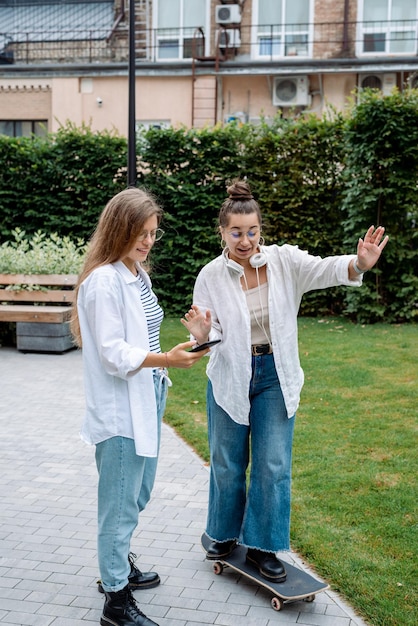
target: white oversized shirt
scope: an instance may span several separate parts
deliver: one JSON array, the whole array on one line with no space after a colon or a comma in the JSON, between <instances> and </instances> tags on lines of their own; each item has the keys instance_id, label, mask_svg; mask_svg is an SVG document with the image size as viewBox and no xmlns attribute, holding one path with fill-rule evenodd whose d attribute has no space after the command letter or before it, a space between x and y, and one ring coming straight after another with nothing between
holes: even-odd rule
<instances>
[{"instance_id":1,"label":"white oversized shirt","mask_svg":"<svg viewBox=\"0 0 418 626\"><path fill-rule=\"evenodd\" d=\"M362 275L352 282L348 276L348 265L355 255L342 255L323 258L311 255L295 246L286 244L281 246L273 245L261 247L267 258L269 320L274 359L283 394L288 417L294 417L299 404L304 377L299 358L297 316L303 294L311 290L340 285L360 286L362 282ZM236 423L248 425L250 409L249 391L252 372L251 361L251 334L250 317L236 264L228 264L228 258L223 254L210 262L200 271L195 284L193 301L202 311L211 310L212 328L209 339L222 339L221 343L211 350L207 370L217 404L223 408Z\"/></svg>"},{"instance_id":2,"label":"white oversized shirt","mask_svg":"<svg viewBox=\"0 0 418 626\"><path fill-rule=\"evenodd\" d=\"M147 322L141 301L138 280L128 269L122 261L98 267L80 285L77 303L83 344L82 348L86 405L86 410L81 431L81 438L89 444L96 444L114 436L121 436L134 439L137 455L156 458L158 449L157 411L152 368L141 366L149 351ZM138 267L142 278L151 290L151 282L148 274Z\"/></svg>"}]
</instances>

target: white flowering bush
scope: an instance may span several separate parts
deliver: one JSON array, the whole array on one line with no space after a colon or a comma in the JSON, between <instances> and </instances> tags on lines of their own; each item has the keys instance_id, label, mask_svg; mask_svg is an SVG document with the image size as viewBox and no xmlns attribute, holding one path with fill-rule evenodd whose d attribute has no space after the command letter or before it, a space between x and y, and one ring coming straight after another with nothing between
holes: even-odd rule
<instances>
[{"instance_id":1,"label":"white flowering bush","mask_svg":"<svg viewBox=\"0 0 418 626\"><path fill-rule=\"evenodd\" d=\"M11 232L15 240L3 242L0 246L0 273L15 274L78 274L82 265L86 248L86 243L82 239L74 240L67 236L62 237L55 233L47 234L38 230L29 240L24 230L17 228Z\"/></svg>"}]
</instances>

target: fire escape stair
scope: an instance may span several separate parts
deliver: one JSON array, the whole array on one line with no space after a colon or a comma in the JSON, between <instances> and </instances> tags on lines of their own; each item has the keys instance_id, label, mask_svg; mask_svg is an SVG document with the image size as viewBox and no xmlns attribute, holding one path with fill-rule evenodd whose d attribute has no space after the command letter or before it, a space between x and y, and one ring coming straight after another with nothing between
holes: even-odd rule
<instances>
[{"instance_id":1,"label":"fire escape stair","mask_svg":"<svg viewBox=\"0 0 418 626\"><path fill-rule=\"evenodd\" d=\"M217 96L217 78L213 75L199 75L194 77L193 82L193 116L192 125L198 128L202 128L208 125L216 124L216 108Z\"/></svg>"}]
</instances>

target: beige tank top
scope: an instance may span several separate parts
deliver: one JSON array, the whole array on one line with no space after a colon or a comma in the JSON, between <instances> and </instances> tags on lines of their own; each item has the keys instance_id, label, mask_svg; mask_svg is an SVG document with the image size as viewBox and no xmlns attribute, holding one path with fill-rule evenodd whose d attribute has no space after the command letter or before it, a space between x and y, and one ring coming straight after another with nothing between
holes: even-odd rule
<instances>
[{"instance_id":1,"label":"beige tank top","mask_svg":"<svg viewBox=\"0 0 418 626\"><path fill-rule=\"evenodd\" d=\"M250 312L251 326L251 344L254 345L271 343L271 340L269 324L268 301L268 281L259 286L245 291L247 306Z\"/></svg>"}]
</instances>

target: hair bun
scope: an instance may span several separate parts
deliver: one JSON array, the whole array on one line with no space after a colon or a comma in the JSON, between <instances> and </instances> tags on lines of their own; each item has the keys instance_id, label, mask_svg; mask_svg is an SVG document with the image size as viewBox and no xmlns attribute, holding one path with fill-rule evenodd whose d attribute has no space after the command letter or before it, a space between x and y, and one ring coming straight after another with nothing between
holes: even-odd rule
<instances>
[{"instance_id":1,"label":"hair bun","mask_svg":"<svg viewBox=\"0 0 418 626\"><path fill-rule=\"evenodd\" d=\"M230 199L235 200L251 200L253 199L253 195L250 193L230 193L229 195Z\"/></svg>"},{"instance_id":2,"label":"hair bun","mask_svg":"<svg viewBox=\"0 0 418 626\"><path fill-rule=\"evenodd\" d=\"M236 201L243 200L252 200L253 196L249 187L247 183L241 181L233 184L227 188L227 192L230 199Z\"/></svg>"}]
</instances>

